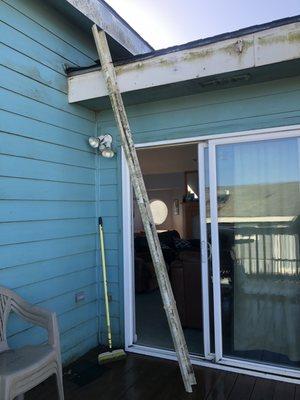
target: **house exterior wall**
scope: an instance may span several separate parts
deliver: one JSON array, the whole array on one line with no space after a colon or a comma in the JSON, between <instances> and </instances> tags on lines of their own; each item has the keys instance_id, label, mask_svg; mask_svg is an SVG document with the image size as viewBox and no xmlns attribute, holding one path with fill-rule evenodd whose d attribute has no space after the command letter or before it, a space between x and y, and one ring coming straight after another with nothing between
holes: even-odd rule
<instances>
[{"instance_id":1,"label":"house exterior wall","mask_svg":"<svg viewBox=\"0 0 300 400\"><path fill-rule=\"evenodd\" d=\"M114 343L118 345L124 342L123 270L121 157L118 136L112 113L108 111L96 113L79 105L69 105L67 97L67 81L63 66L89 66L97 56L92 37L85 34L42 0L0 0L0 236L0 284L10 287L30 302L57 312L60 328L63 361L67 362L98 344L98 328L101 327L101 341L105 341L105 320L101 286L99 292L99 248L97 230L97 216L103 216L104 222ZM136 105L127 108L130 121L137 143L214 134L223 134L244 130L300 124L300 77L286 79ZM42 331L12 317L9 326L9 343L13 346L36 343L44 338ZM99 158L87 144L88 136L96 134L110 133L114 136L117 155L112 159ZM85 300L75 304L75 293L84 292Z\"/></svg>"},{"instance_id":2,"label":"house exterior wall","mask_svg":"<svg viewBox=\"0 0 300 400\"><path fill-rule=\"evenodd\" d=\"M0 0L0 192L0 284L11 288L30 302L57 312L60 329L63 361L68 362L97 344L98 321L96 259L97 228L96 221L95 157L87 142L88 136L95 134L95 113L78 105L69 105L67 97L67 79L64 72L64 64L71 66L91 65L97 57L92 39L57 12L44 1L36 0ZM42 331L13 317L9 324L9 343L13 346L34 343L44 338ZM85 301L75 304L75 293L85 291Z\"/></svg>"},{"instance_id":3,"label":"house exterior wall","mask_svg":"<svg viewBox=\"0 0 300 400\"><path fill-rule=\"evenodd\" d=\"M182 138L228 133L288 125L300 124L300 76L291 78L277 80L245 86L212 91L195 95L126 107L134 137L136 143L143 143ZM100 179L99 177L100 191L99 213L104 217L104 227L112 231L114 235L111 242L107 242L108 249L108 265L110 273L110 292L112 297L113 311L113 326L116 340L124 341L124 327L122 233L121 176L122 178L119 141L112 113L108 111L98 114L98 134L111 133L114 137L114 142L118 150L117 155L114 159L106 160L99 157ZM102 304L101 310L102 318L104 318L104 308Z\"/></svg>"}]
</instances>

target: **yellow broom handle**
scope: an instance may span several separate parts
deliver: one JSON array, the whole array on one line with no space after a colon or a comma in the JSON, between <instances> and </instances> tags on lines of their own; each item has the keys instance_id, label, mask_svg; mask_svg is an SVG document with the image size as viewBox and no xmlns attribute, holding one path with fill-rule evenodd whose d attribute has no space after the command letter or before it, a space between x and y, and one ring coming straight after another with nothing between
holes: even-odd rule
<instances>
[{"instance_id":1,"label":"yellow broom handle","mask_svg":"<svg viewBox=\"0 0 300 400\"><path fill-rule=\"evenodd\" d=\"M112 349L112 334L111 330L110 313L109 305L108 292L107 274L106 265L105 252L104 245L104 241L103 228L102 219L100 216L99 221L99 229L100 247L101 253L102 271L103 275L104 297L105 301L106 319L107 329L108 335L108 339L109 349Z\"/></svg>"}]
</instances>

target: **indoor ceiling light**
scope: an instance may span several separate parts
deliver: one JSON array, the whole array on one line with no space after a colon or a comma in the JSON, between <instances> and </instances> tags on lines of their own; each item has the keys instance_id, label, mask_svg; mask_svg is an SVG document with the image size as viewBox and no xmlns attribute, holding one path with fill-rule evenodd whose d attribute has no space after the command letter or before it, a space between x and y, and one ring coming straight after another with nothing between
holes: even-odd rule
<instances>
[{"instance_id":1,"label":"indoor ceiling light","mask_svg":"<svg viewBox=\"0 0 300 400\"><path fill-rule=\"evenodd\" d=\"M89 143L92 148L98 148L101 155L106 158L112 158L115 154L112 148L112 136L108 134L104 135L102 135L98 137L90 137L89 139Z\"/></svg>"}]
</instances>

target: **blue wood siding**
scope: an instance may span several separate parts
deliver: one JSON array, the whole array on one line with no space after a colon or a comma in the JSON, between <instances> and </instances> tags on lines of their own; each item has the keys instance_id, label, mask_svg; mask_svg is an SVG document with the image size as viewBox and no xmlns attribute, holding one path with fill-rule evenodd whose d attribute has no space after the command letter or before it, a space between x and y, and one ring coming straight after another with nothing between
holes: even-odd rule
<instances>
[{"instance_id":1,"label":"blue wood siding","mask_svg":"<svg viewBox=\"0 0 300 400\"><path fill-rule=\"evenodd\" d=\"M215 134L224 134L234 132L287 125L300 124L300 77L296 77L238 87L212 91L190 96L180 97L126 107L136 143L142 143ZM112 217L114 222L114 232L118 237L118 248L110 256L108 263L114 280L110 290L114 301L114 324L116 339L122 342L124 337L123 302L123 270L122 245L121 178L120 151L118 134L111 111L104 111L98 117L98 133L111 133L118 148L117 158L106 160L100 159L100 187L101 193L99 207L107 227L109 227ZM103 303L101 309L102 318L104 318ZM106 332L102 332L103 339Z\"/></svg>"},{"instance_id":2,"label":"blue wood siding","mask_svg":"<svg viewBox=\"0 0 300 400\"><path fill-rule=\"evenodd\" d=\"M0 283L14 289L28 301L57 312L60 327L63 361L68 362L97 344L98 324L98 293L96 269L97 264L96 253L97 232L96 215L95 156L87 144L88 137L96 132L95 112L78 105L69 105L67 99L67 81L63 65L76 66L91 65L97 57L92 39L41 0L0 0L0 247ZM44 340L44 332L12 316L9 325L9 341L13 347ZM86 297L83 302L75 304L75 294L84 290Z\"/></svg>"},{"instance_id":3,"label":"blue wood siding","mask_svg":"<svg viewBox=\"0 0 300 400\"><path fill-rule=\"evenodd\" d=\"M99 325L101 341L106 342L105 319L102 290L99 291L99 247L97 231L97 218L100 214L104 219L113 333L114 343L119 346L124 340L123 268L121 168L119 139L111 111L104 111L97 114L81 105L69 105L67 99L67 81L63 66L89 66L97 56L92 38L43 1L37 0L0 0L0 283L12 288L29 301L57 312L60 326L63 361L68 362L97 344ZM230 88L127 107L130 122L137 143L232 132L300 123L300 76L241 87ZM10 321L10 343L15 347L45 339L43 331L13 316ZM112 133L117 154L113 159L98 158L87 144L88 137L96 133ZM85 301L76 304L74 296L81 291L85 292Z\"/></svg>"}]
</instances>

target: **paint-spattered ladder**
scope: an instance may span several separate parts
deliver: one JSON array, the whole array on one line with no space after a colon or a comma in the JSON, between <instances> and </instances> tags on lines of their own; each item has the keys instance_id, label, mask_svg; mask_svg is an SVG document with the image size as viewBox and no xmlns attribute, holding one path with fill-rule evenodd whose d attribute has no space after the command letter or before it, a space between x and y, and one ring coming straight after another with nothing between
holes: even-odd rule
<instances>
[{"instance_id":1,"label":"paint-spattered ladder","mask_svg":"<svg viewBox=\"0 0 300 400\"><path fill-rule=\"evenodd\" d=\"M131 178L148 243L159 286L164 306L175 348L186 392L192 392L192 385L196 385L196 381L179 317L161 248L155 225L150 208L150 205L138 159L131 132L129 123L120 91L118 85L115 70L104 30L100 32L95 24L92 29L100 60L114 114L119 131Z\"/></svg>"}]
</instances>

